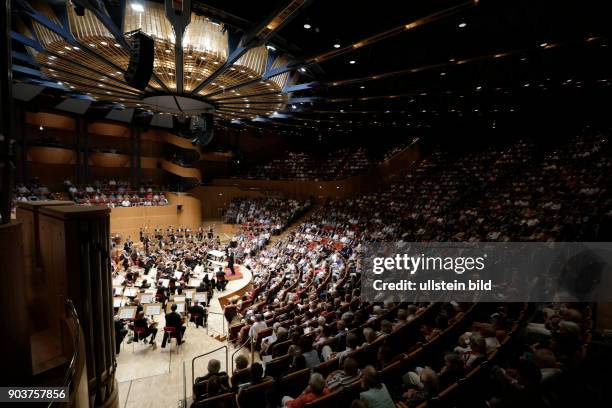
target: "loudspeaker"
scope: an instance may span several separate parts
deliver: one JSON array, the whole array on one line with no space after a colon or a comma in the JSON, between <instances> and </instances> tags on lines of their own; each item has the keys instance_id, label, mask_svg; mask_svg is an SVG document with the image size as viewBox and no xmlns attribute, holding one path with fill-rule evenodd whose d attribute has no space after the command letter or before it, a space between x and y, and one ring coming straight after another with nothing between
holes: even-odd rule
<instances>
[{"instance_id":1,"label":"loudspeaker","mask_svg":"<svg viewBox=\"0 0 612 408\"><path fill-rule=\"evenodd\" d=\"M130 50L130 56L128 68L124 77L128 85L140 90L144 90L147 86L151 77L153 69L154 51L154 40L150 37L141 31L139 31L133 34L131 38L132 42Z\"/></svg>"}]
</instances>

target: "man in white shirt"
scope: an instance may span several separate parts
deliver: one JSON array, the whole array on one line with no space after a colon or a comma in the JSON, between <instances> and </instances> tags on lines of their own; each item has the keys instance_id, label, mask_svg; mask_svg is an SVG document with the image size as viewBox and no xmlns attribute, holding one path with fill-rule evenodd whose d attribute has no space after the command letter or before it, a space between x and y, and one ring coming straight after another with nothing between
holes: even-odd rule
<instances>
[{"instance_id":1,"label":"man in white shirt","mask_svg":"<svg viewBox=\"0 0 612 408\"><path fill-rule=\"evenodd\" d=\"M268 327L263 318L264 317L260 314L256 314L254 320L255 320L249 331L249 336L253 338L254 342L257 338L257 334L262 330Z\"/></svg>"}]
</instances>

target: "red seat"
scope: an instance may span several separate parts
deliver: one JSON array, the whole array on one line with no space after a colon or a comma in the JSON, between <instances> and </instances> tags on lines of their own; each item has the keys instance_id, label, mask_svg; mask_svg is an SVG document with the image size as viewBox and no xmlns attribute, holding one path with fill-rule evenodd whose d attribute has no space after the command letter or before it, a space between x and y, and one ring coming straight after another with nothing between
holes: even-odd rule
<instances>
[{"instance_id":1,"label":"red seat","mask_svg":"<svg viewBox=\"0 0 612 408\"><path fill-rule=\"evenodd\" d=\"M163 328L164 332L164 333L168 333L169 339L168 337L168 342L171 343L171 339L173 338L178 339L177 334L176 328L174 327L170 327L166 326ZM178 341L177 342L177 346L179 346Z\"/></svg>"},{"instance_id":2,"label":"red seat","mask_svg":"<svg viewBox=\"0 0 612 408\"><path fill-rule=\"evenodd\" d=\"M132 352L133 351L134 353L134 344L141 339L144 338L145 332L146 331L144 327L133 327L134 337L132 344L133 348Z\"/></svg>"}]
</instances>

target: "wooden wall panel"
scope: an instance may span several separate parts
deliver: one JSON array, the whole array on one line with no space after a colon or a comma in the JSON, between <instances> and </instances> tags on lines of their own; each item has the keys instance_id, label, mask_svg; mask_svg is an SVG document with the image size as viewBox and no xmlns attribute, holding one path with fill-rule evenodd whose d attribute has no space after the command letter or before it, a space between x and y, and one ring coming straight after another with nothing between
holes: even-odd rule
<instances>
[{"instance_id":1,"label":"wooden wall panel","mask_svg":"<svg viewBox=\"0 0 612 408\"><path fill-rule=\"evenodd\" d=\"M167 193L170 204L166 206L140 207L112 208L110 216L110 227L112 235L119 234L124 239L130 236L134 241L138 240L140 227L144 227L153 230L158 226L166 229L170 224L175 227L180 226L188 227L195 229L201 225L202 221L201 206L199 198L182 193ZM182 208L179 210L179 204Z\"/></svg>"}]
</instances>

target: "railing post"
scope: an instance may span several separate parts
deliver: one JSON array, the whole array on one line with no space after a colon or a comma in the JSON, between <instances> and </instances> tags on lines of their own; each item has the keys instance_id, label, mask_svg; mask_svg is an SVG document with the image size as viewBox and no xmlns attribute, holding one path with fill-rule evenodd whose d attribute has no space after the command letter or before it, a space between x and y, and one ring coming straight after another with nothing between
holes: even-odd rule
<instances>
[{"instance_id":1,"label":"railing post","mask_svg":"<svg viewBox=\"0 0 612 408\"><path fill-rule=\"evenodd\" d=\"M251 364L253 364L254 360L254 338L256 333L253 333L255 334L251 336L250 346L251 348L250 355L251 353Z\"/></svg>"}]
</instances>

